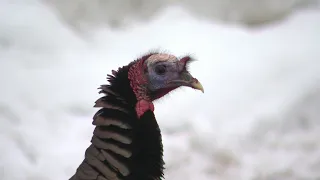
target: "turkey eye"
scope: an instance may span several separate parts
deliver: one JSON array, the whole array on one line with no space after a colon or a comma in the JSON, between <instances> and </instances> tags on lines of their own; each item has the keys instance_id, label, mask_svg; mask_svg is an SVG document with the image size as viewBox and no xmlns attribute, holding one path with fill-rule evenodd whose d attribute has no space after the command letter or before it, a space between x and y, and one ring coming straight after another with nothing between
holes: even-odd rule
<instances>
[{"instance_id":1,"label":"turkey eye","mask_svg":"<svg viewBox=\"0 0 320 180\"><path fill-rule=\"evenodd\" d=\"M160 75L163 75L166 71L166 66L164 65L159 65L155 67L155 72Z\"/></svg>"}]
</instances>

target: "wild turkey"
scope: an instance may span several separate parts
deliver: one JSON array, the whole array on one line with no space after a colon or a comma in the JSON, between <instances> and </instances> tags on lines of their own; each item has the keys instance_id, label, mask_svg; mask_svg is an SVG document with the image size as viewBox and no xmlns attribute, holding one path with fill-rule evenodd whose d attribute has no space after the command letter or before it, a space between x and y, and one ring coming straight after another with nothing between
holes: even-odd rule
<instances>
[{"instance_id":1,"label":"wild turkey","mask_svg":"<svg viewBox=\"0 0 320 180\"><path fill-rule=\"evenodd\" d=\"M147 54L116 71L112 70L112 75L108 75L109 85L102 85L100 93L106 94L96 101L95 107L102 108L94 115L92 124L96 126L92 136L91 144L86 150L84 160L77 169L76 172L69 180L159 180L163 178L164 163L163 158L163 149L161 133L153 112L154 108L152 101L162 97L171 91L181 86L186 86L203 91L203 88L197 79L192 77L187 69L188 65L193 59L188 56L179 59L173 55L155 52Z\"/></svg>"}]
</instances>

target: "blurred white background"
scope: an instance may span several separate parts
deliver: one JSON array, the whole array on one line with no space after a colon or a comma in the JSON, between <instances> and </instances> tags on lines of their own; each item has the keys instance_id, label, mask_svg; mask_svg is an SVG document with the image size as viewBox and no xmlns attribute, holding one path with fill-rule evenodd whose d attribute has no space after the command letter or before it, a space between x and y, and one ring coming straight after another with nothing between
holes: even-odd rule
<instances>
[{"instance_id":1,"label":"blurred white background","mask_svg":"<svg viewBox=\"0 0 320 180\"><path fill-rule=\"evenodd\" d=\"M176 91L156 103L156 115L163 132L166 166L165 177L169 180L320 180L320 7L319 0L127 0L0 0L0 180L62 180L70 177L83 159L85 149L89 145L93 128L91 124L93 115L97 109L92 108L94 102L99 96L97 86L106 83L105 77L114 69L126 64L147 51L153 49L165 50L180 56L191 53L199 60L191 65L191 72L201 81L205 88L204 94L185 88Z\"/></svg>"}]
</instances>

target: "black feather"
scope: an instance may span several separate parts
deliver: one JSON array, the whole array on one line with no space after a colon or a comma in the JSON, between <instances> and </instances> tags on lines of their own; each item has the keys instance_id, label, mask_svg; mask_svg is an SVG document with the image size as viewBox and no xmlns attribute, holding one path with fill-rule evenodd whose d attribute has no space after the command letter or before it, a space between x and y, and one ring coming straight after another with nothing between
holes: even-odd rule
<instances>
[{"instance_id":1,"label":"black feather","mask_svg":"<svg viewBox=\"0 0 320 180\"><path fill-rule=\"evenodd\" d=\"M96 101L96 107L101 107L94 116L92 124L96 125L95 130L95 134L92 139L92 143L87 150L85 158L78 168L76 172L69 180L96 180L100 178L102 180L161 180L163 177L164 164L163 159L163 148L161 134L158 124L152 111L148 111L138 119L135 110L135 104L138 102L133 91L132 91L128 77L128 71L135 61L126 66L118 69L118 71L112 71L112 75L108 75L107 78L111 85L103 85L99 88L101 93L105 95ZM127 144L123 143L114 139L104 138L108 135L103 133L111 133L120 135L131 139L133 143ZM108 161L107 155L116 159L118 163L129 169L130 173L127 175L123 175L121 169L117 169L118 164ZM147 54L141 58L148 58L151 54ZM131 153L126 156L120 154ZM121 153L114 149L118 148Z\"/></svg>"}]
</instances>

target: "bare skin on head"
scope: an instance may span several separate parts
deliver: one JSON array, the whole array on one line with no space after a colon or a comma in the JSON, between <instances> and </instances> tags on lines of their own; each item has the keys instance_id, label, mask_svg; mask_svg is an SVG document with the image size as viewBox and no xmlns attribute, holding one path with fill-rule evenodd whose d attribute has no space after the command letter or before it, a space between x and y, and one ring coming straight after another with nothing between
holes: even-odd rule
<instances>
[{"instance_id":1,"label":"bare skin on head","mask_svg":"<svg viewBox=\"0 0 320 180\"><path fill-rule=\"evenodd\" d=\"M160 53L151 54L151 55L145 59L141 59L134 65L130 68L128 77L131 81L131 86L136 96L138 101L136 105L136 110L138 118L148 110L154 111L154 106L152 102L154 100L160 98L171 91L179 87L184 86L193 88L199 90L204 91L203 87L200 82L189 73L187 69L187 64L193 59L188 56L179 59L175 56L170 54Z\"/></svg>"},{"instance_id":2,"label":"bare skin on head","mask_svg":"<svg viewBox=\"0 0 320 180\"><path fill-rule=\"evenodd\" d=\"M148 61L146 61L148 65L149 65L156 62L163 61L173 62L177 61L177 57L173 56L175 55L165 54L154 54L156 55L152 55L146 60Z\"/></svg>"}]
</instances>

